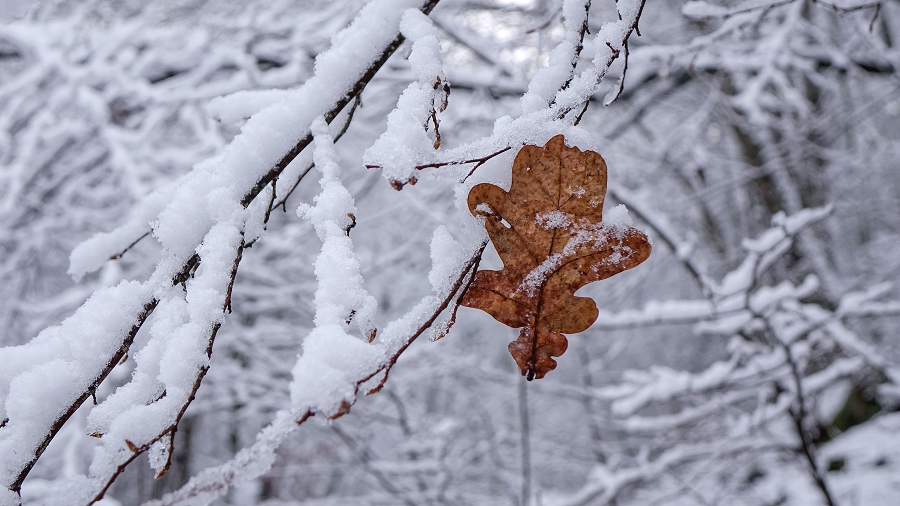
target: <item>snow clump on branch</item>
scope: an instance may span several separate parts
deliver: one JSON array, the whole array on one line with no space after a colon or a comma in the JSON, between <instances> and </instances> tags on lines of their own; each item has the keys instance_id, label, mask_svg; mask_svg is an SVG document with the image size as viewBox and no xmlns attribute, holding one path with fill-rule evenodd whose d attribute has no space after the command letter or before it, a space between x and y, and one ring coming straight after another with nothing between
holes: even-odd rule
<instances>
[{"instance_id":1,"label":"snow clump on branch","mask_svg":"<svg viewBox=\"0 0 900 506\"><path fill-rule=\"evenodd\" d=\"M316 206L301 205L296 214L311 221L323 245L315 264L318 286L315 296L315 328L304 340L303 353L293 370L294 379L290 387L292 404L297 411L320 410L330 417L338 414L343 404L351 404L355 398L357 382L382 359L381 349L347 333L347 328L354 319L363 335L374 339L375 331L372 321L377 309L377 302L364 288L358 259L354 252L349 232L355 222L356 207L352 197L339 179L340 170L326 121L320 117L312 123L315 146L314 161L322 176L320 183L323 191L315 198Z\"/></svg>"},{"instance_id":2,"label":"snow clump on branch","mask_svg":"<svg viewBox=\"0 0 900 506\"><path fill-rule=\"evenodd\" d=\"M440 137L436 115L436 107L442 111L446 106L449 88L442 64L441 49L436 30L429 17L416 9L408 9L403 15L400 25L401 33L413 43L409 58L411 67L418 80L410 84L398 99L397 107L388 115L387 130L364 154L364 160L367 165L383 167L383 176L396 186L415 182L415 165L434 161L434 150L440 146ZM435 139L431 140L427 133L430 121L434 123Z\"/></svg>"}]
</instances>

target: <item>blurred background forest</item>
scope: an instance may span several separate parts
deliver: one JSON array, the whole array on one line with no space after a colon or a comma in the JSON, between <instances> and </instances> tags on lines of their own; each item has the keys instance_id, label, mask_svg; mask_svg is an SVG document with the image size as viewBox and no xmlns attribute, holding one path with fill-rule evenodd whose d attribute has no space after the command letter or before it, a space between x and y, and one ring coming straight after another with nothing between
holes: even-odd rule
<instances>
[{"instance_id":1,"label":"blurred background forest","mask_svg":"<svg viewBox=\"0 0 900 506\"><path fill-rule=\"evenodd\" d=\"M381 393L361 399L350 414L334 422L312 419L286 441L271 472L235 487L215 504L326 505L869 505L900 504L900 296L895 285L900 269L900 2L781 0L682 2L650 0L642 11L640 37L632 36L623 93L613 104L603 105L624 70L619 59L580 121L599 141L610 169L607 209L622 202L655 243L652 257L640 267L579 291L595 299L602 315L593 328L570 338L570 349L547 379L526 383L505 348L517 333L478 311L461 307L455 328L442 340L417 342L402 356ZM213 118L205 108L212 98L237 91L297 87L312 75L314 59L364 4L361 0L240 1L224 0L43 0L0 23L0 346L20 345L73 312L97 287L149 276L160 253L150 239L76 284L67 273L70 251L83 240L119 225L137 200L216 153L241 129L240 118ZM291 370L313 321L314 261L321 245L310 224L293 213L319 191L309 177L272 216L263 238L244 252L229 314L216 340L209 373L178 429L172 468L159 481L142 458L117 479L104 504L139 504L182 486L189 477L245 448L288 400ZM413 76L402 47L366 88L346 133L337 144L345 184L360 207L353 235L368 290L379 300L380 322L401 314L428 292L429 246L433 230L443 223L453 232L459 221L453 186L424 172L418 183L399 192L360 159L385 128L386 117ZM451 147L490 134L497 117L518 114L528 81L563 35L560 0L442 0L430 16L439 30L451 95L440 125L443 145ZM86 435L87 405L57 435L24 484L23 500L36 503L54 480L86 471L95 440ZM613 0L593 1L589 32L617 16ZM133 360L118 366L96 394L102 399L131 376ZM499 259L490 250L483 267L499 268Z\"/></svg>"}]
</instances>

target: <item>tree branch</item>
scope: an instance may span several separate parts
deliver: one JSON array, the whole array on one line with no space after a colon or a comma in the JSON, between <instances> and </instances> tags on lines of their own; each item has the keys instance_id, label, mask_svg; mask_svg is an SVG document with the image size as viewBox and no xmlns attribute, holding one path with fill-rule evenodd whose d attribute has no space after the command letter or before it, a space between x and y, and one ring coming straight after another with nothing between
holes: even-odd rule
<instances>
[{"instance_id":1,"label":"tree branch","mask_svg":"<svg viewBox=\"0 0 900 506\"><path fill-rule=\"evenodd\" d=\"M126 354L135 336L159 301L151 297L144 305L145 310L136 318L131 330L123 339L120 348L111 356L106 365L99 373L92 383L92 387L81 394L65 407L62 414L52 426L47 435L35 449L35 457L20 471L15 480L8 489L18 494L22 483L46 447L72 415L91 394ZM342 96L333 103L324 115L329 124L347 104L360 94L378 71L403 42L404 38L400 33L383 49L380 55ZM266 186L276 179L283 171L312 141L312 135L307 128L306 132L254 185L239 202L245 207L249 206ZM197 267L201 261L195 253L183 266L181 273L176 276L175 283L184 282ZM420 9L424 13L429 14L439 0L426 0Z\"/></svg>"},{"instance_id":2,"label":"tree branch","mask_svg":"<svg viewBox=\"0 0 900 506\"><path fill-rule=\"evenodd\" d=\"M88 504L94 504L102 499L115 480L131 462L151 448L154 444L166 437L172 438L167 450L167 460L165 465L158 473L156 477L161 477L168 469L174 449L174 435L186 411L195 398L202 382L209 369L208 363L198 368L190 393L176 415L174 421L146 443L138 447L126 441L132 453L127 460L119 464L111 475L107 479L97 494ZM223 313L230 310L232 293L237 272L245 245L243 240L236 250L228 286L225 293L222 308ZM212 327L208 337L206 351L207 360L211 358L213 346L217 333L221 327L221 323L216 322Z\"/></svg>"}]
</instances>

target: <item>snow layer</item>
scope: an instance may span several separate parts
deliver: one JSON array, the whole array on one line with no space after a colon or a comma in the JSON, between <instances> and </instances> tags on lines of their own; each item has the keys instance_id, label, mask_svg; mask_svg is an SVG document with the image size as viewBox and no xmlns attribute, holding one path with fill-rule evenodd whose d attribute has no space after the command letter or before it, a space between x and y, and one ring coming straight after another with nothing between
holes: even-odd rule
<instances>
[{"instance_id":1,"label":"snow layer","mask_svg":"<svg viewBox=\"0 0 900 506\"><path fill-rule=\"evenodd\" d=\"M550 54L548 66L538 70L530 81L527 92L523 96L521 100L523 113L527 114L547 108L555 99L558 93L572 80L578 56L579 47L582 43L580 39L580 31L587 18L590 1L580 0L564 0L562 7L565 30L565 37L554 49Z\"/></svg>"},{"instance_id":2,"label":"snow layer","mask_svg":"<svg viewBox=\"0 0 900 506\"><path fill-rule=\"evenodd\" d=\"M288 94L288 90L271 89L267 90L242 90L232 94L212 99L207 106L207 111L210 116L225 123L235 123L247 119L259 111L285 100Z\"/></svg>"},{"instance_id":3,"label":"snow layer","mask_svg":"<svg viewBox=\"0 0 900 506\"><path fill-rule=\"evenodd\" d=\"M297 214L311 220L323 245L315 266L318 287L315 297L315 329L304 339L303 352L293 370L293 379L290 389L294 412L320 411L329 416L336 415L344 404L351 404L355 398L357 383L368 375L383 358L379 348L349 334L347 330L352 320L356 321L364 336L374 333L373 319L378 303L364 288L358 260L353 250L349 232L354 214L357 210L349 193L339 179L340 171L328 127L323 118L317 118L312 125L314 134L316 167L322 174L320 185L323 191L315 198L316 206L301 205Z\"/></svg>"},{"instance_id":4,"label":"snow layer","mask_svg":"<svg viewBox=\"0 0 900 506\"><path fill-rule=\"evenodd\" d=\"M52 426L74 399L86 392L122 345L123 337L128 334L149 300L147 289L139 282L123 282L116 286L99 290L74 314L55 327L46 329L30 342L20 346L0 348L0 418L9 420L0 431L0 481L5 489L11 485L23 467L32 459Z\"/></svg>"},{"instance_id":5,"label":"snow layer","mask_svg":"<svg viewBox=\"0 0 900 506\"><path fill-rule=\"evenodd\" d=\"M119 254L139 239L150 230L150 224L168 203L172 189L177 185L177 181L155 191L136 207L127 221L112 231L96 235L77 246L70 255L70 264L68 272L77 282L86 274L98 270L113 256Z\"/></svg>"},{"instance_id":6,"label":"snow layer","mask_svg":"<svg viewBox=\"0 0 900 506\"><path fill-rule=\"evenodd\" d=\"M439 106L448 99L444 87L447 83L442 63L440 43L437 38L437 32L430 19L417 9L408 9L404 13L400 26L401 32L412 44L409 62L418 80L410 84L401 95L395 109L388 115L387 130L364 154L364 160L367 165L382 166L384 177L404 184L414 177L416 165L428 163L434 159L434 152L438 145L427 133L429 122Z\"/></svg>"}]
</instances>

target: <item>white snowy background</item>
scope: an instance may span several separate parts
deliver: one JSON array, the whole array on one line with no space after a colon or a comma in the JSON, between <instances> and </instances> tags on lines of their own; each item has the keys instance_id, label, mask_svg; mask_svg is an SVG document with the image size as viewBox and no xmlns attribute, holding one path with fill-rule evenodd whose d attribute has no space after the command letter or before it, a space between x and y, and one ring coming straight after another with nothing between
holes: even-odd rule
<instances>
[{"instance_id":1,"label":"white snowy background","mask_svg":"<svg viewBox=\"0 0 900 506\"><path fill-rule=\"evenodd\" d=\"M438 2L407 0L202 1L42 0L0 4L0 505L85 504L136 504L333 505L892 505L900 503L900 85L900 6L896 2L779 0L661 2L630 0L442 0ZM610 167L606 217L644 229L654 242L653 255L640 267L578 291L596 300L601 316L589 330L572 336L557 369L540 381L525 382L505 347L518 333L477 310L453 307L487 236L464 202L470 187L484 181L508 187L512 160L521 144L540 145L561 132L569 144L601 152ZM355 85L399 33L407 39L357 97ZM270 185L257 185L300 138L305 148ZM498 270L501 261L488 243L480 267Z\"/></svg>"}]
</instances>

